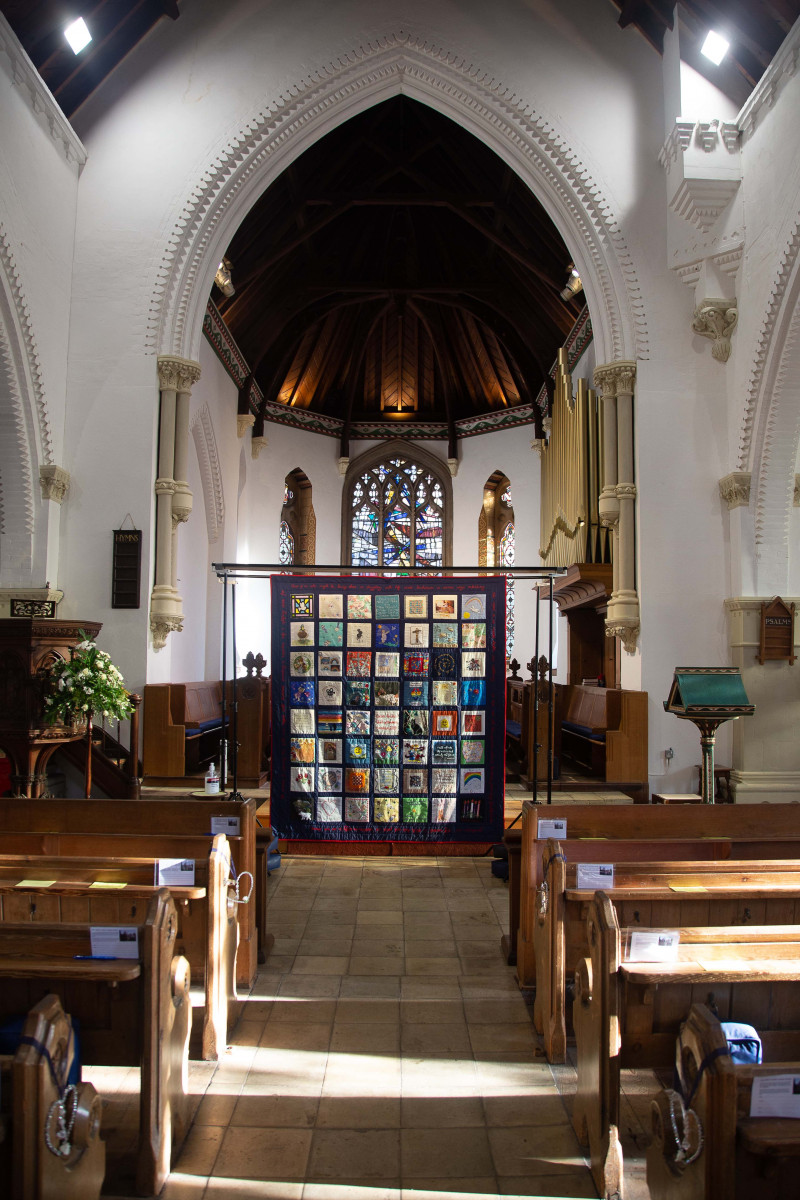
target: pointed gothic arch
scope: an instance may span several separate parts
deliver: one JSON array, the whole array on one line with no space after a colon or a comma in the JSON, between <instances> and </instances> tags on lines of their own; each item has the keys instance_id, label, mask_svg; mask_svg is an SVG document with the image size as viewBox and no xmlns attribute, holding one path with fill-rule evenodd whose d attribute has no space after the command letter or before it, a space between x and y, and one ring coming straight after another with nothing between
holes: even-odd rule
<instances>
[{"instance_id":1,"label":"pointed gothic arch","mask_svg":"<svg viewBox=\"0 0 800 1200\"><path fill-rule=\"evenodd\" d=\"M532 190L556 224L575 258L592 316L598 362L649 356L645 312L635 267L611 203L566 139L539 113L526 107L516 96L462 60L406 35L390 35L377 44L360 47L310 79L299 81L273 109L255 115L233 134L227 146L207 169L176 218L156 279L151 284L148 344L151 351L197 358L206 303L219 260L246 213L276 177L314 142L358 112L393 95L403 94L430 106L460 124L498 154Z\"/></svg>"}]
</instances>

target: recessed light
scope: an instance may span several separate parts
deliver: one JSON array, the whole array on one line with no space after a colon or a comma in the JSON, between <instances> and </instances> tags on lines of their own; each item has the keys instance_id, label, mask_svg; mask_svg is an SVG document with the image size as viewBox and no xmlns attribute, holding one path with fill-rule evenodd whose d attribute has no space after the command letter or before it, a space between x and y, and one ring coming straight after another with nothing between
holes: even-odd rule
<instances>
[{"instance_id":1,"label":"recessed light","mask_svg":"<svg viewBox=\"0 0 800 1200\"><path fill-rule=\"evenodd\" d=\"M75 54L77 54L91 42L92 36L82 16L76 20L67 27L64 31L64 35L69 43Z\"/></svg>"},{"instance_id":2,"label":"recessed light","mask_svg":"<svg viewBox=\"0 0 800 1200\"><path fill-rule=\"evenodd\" d=\"M714 31L710 31L707 36L701 48L701 53L711 61L715 65L719 65L729 48L730 44L724 37Z\"/></svg>"}]
</instances>

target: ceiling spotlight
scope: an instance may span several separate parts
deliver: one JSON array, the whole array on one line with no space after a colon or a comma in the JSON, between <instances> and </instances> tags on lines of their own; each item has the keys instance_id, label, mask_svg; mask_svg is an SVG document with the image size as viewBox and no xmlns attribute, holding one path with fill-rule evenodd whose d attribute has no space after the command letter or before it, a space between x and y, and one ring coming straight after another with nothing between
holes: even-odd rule
<instances>
[{"instance_id":1,"label":"ceiling spotlight","mask_svg":"<svg viewBox=\"0 0 800 1200\"><path fill-rule=\"evenodd\" d=\"M582 290L583 286L579 273L573 264L570 264L569 270L570 274L566 287L560 293L562 299L566 301L571 300Z\"/></svg>"},{"instance_id":2,"label":"ceiling spotlight","mask_svg":"<svg viewBox=\"0 0 800 1200\"><path fill-rule=\"evenodd\" d=\"M70 24L64 31L64 35L76 55L92 41L92 36L82 16Z\"/></svg>"},{"instance_id":3,"label":"ceiling spotlight","mask_svg":"<svg viewBox=\"0 0 800 1200\"><path fill-rule=\"evenodd\" d=\"M730 43L723 36L711 30L707 35L705 40L701 48L701 53L715 65L719 65L730 47Z\"/></svg>"},{"instance_id":4,"label":"ceiling spotlight","mask_svg":"<svg viewBox=\"0 0 800 1200\"><path fill-rule=\"evenodd\" d=\"M230 260L224 257L218 267L215 276L214 282L226 298L232 297L235 293L235 288L232 282L232 264Z\"/></svg>"}]
</instances>

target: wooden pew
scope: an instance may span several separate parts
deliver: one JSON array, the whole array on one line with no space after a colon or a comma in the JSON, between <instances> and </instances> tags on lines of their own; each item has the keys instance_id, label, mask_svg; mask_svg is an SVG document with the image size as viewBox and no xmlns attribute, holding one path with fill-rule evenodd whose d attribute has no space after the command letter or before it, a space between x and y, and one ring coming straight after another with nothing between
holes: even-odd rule
<instances>
[{"instance_id":1,"label":"wooden pew","mask_svg":"<svg viewBox=\"0 0 800 1200\"><path fill-rule=\"evenodd\" d=\"M173 1141L179 1148L188 1129L189 1103L187 1092L188 1052L191 1023L188 961L174 954L177 931L176 907L167 890L161 888L150 903L145 920L139 927L139 959L92 960L90 926L70 923L0 924L0 1019L30 1008L44 993L55 991L80 1027L82 1062L94 1064L141 1067L139 1134L136 1169L137 1194L149 1196L159 1193L169 1173Z\"/></svg>"},{"instance_id":2,"label":"wooden pew","mask_svg":"<svg viewBox=\"0 0 800 1200\"><path fill-rule=\"evenodd\" d=\"M737 1064L731 1059L720 1023L704 1004L694 1004L676 1042L675 1067L679 1090L698 1119L703 1143L697 1159L687 1165L675 1161L672 1109L682 1115L675 1093L662 1092L651 1104L653 1139L647 1151L647 1179L651 1200L777 1200L797 1194L800 1133L797 1120L782 1118L750 1118L751 1092L755 1078L779 1074L800 1077L800 1056L795 1048L793 1060L781 1063ZM692 1151L695 1145L694 1130L690 1120ZM800 1032L794 1035L800 1049ZM781 1052L789 1056L789 1044Z\"/></svg>"},{"instance_id":3,"label":"wooden pew","mask_svg":"<svg viewBox=\"0 0 800 1200\"><path fill-rule=\"evenodd\" d=\"M181 798L175 799L104 800L64 799L5 799L0 807L0 844L4 853L97 858L164 857L206 859L211 841L211 817L221 817L239 822L239 834L227 833L237 874L249 873L255 879L254 902L237 905L239 944L237 956L237 986L249 989L255 979L260 944L264 953L273 940L266 930L266 860L256 858L256 813L258 802L252 797L232 802L218 798Z\"/></svg>"},{"instance_id":4,"label":"wooden pew","mask_svg":"<svg viewBox=\"0 0 800 1200\"><path fill-rule=\"evenodd\" d=\"M88 859L0 855L0 922L85 922L97 925L123 925L143 914L159 887L153 881L158 859ZM188 958L192 980L205 988L201 1051L203 1060L217 1060L227 1045L228 1032L239 1018L243 1005L236 993L237 916L230 874L230 846L224 834L215 835L207 859L195 862L195 886L169 886L178 916L176 952ZM35 887L34 879L53 881L51 886Z\"/></svg>"},{"instance_id":5,"label":"wooden pew","mask_svg":"<svg viewBox=\"0 0 800 1200\"><path fill-rule=\"evenodd\" d=\"M75 1100L75 1118L68 1152L64 1156L51 1153L45 1144L44 1131L52 1105L56 1102L73 1066L75 1050L71 1019L64 1013L57 995L49 994L32 1007L20 1031L24 1040L14 1054L0 1056L0 1181L4 1195L14 1200L97 1200L105 1174L105 1143L100 1137L102 1102L90 1082L78 1082ZM49 1136L57 1149L59 1145L52 1116L48 1124ZM58 1073L54 1079L51 1062Z\"/></svg>"},{"instance_id":6,"label":"wooden pew","mask_svg":"<svg viewBox=\"0 0 800 1200\"><path fill-rule=\"evenodd\" d=\"M647 802L648 762L648 734L647 693L643 692L578 684L556 685L559 694L562 714L560 724L562 753L606 782L640 783L642 791L642 801Z\"/></svg>"},{"instance_id":7,"label":"wooden pew","mask_svg":"<svg viewBox=\"0 0 800 1200\"><path fill-rule=\"evenodd\" d=\"M517 975L521 987L535 987L536 980L534 936L536 924L541 862L538 828L539 819L566 821L567 839L561 843L568 862L605 862L666 861L740 859L790 859L800 856L800 810L793 804L762 804L678 806L600 805L582 804L541 806L523 802L520 866L520 904L517 945Z\"/></svg>"},{"instance_id":8,"label":"wooden pew","mask_svg":"<svg viewBox=\"0 0 800 1200\"><path fill-rule=\"evenodd\" d=\"M623 1195L623 1169L620 1136L620 1070L625 1067L666 1069L671 1066L679 1025L694 1002L716 1004L721 1019L743 1021L758 1028L768 1054L777 1058L781 1047L797 1045L800 1014L800 926L786 925L747 927L682 927L678 961L650 963L623 961L623 941L614 906L604 892L596 892L586 925L591 954L577 965L573 1014L577 1051L577 1087L572 1120L579 1139L589 1146L592 1173L599 1193L608 1200Z\"/></svg>"},{"instance_id":9,"label":"wooden pew","mask_svg":"<svg viewBox=\"0 0 800 1200\"><path fill-rule=\"evenodd\" d=\"M679 863L623 863L615 866L614 883L603 889L615 906L620 926L656 927L800 924L800 860L753 861L727 860L713 865L703 861ZM535 1029L543 1036L548 1061L555 1063L565 1062L569 1014L568 981L575 964L590 952L586 939L588 910L595 891L577 889L578 863L567 863L559 843L550 838L540 849L542 860L537 923L534 932L537 983L534 1010Z\"/></svg>"}]
</instances>

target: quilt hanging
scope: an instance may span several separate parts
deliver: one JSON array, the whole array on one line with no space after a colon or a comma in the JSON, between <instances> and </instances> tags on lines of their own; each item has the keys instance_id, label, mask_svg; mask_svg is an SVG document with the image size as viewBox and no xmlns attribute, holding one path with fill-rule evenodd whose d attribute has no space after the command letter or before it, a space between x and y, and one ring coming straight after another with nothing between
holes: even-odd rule
<instances>
[{"instance_id":1,"label":"quilt hanging","mask_svg":"<svg viewBox=\"0 0 800 1200\"><path fill-rule=\"evenodd\" d=\"M301 840L444 842L499 841L503 832L505 758L505 578L412 578L272 576L271 583L272 653L272 750L271 821L282 837Z\"/></svg>"}]
</instances>

